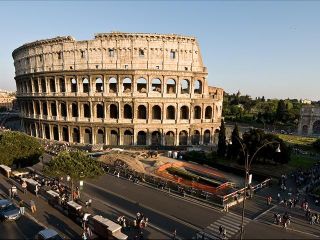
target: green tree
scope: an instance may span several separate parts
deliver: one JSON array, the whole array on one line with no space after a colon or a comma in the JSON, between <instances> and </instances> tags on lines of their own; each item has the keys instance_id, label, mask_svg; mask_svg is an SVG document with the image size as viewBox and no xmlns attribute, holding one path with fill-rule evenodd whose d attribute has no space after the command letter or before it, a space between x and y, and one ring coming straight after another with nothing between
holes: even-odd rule
<instances>
[{"instance_id":1,"label":"green tree","mask_svg":"<svg viewBox=\"0 0 320 240\"><path fill-rule=\"evenodd\" d=\"M0 133L0 164L11 166L14 164L18 167L23 167L30 166L38 162L39 162L39 157L43 154L44 150L41 144L34 138L25 134L20 132L10 131L5 131Z\"/></svg>"},{"instance_id":2,"label":"green tree","mask_svg":"<svg viewBox=\"0 0 320 240\"><path fill-rule=\"evenodd\" d=\"M288 115L287 106L284 100L280 100L278 103L276 111L276 119L279 121L284 121L286 120Z\"/></svg>"},{"instance_id":3,"label":"green tree","mask_svg":"<svg viewBox=\"0 0 320 240\"><path fill-rule=\"evenodd\" d=\"M74 152L62 151L55 157L51 159L49 163L45 166L44 171L48 176L57 177L70 176L71 180L71 189L73 193L73 189L74 181L97 177L103 174L103 169L102 171L101 163L95 159L87 155L85 152L79 151Z\"/></svg>"},{"instance_id":4,"label":"green tree","mask_svg":"<svg viewBox=\"0 0 320 240\"><path fill-rule=\"evenodd\" d=\"M219 133L218 138L218 147L217 152L220 157L224 157L226 152L226 131L224 121L225 120L221 119L221 124Z\"/></svg>"},{"instance_id":5,"label":"green tree","mask_svg":"<svg viewBox=\"0 0 320 240\"><path fill-rule=\"evenodd\" d=\"M239 134L239 131L238 126L236 123L232 132L231 139L232 144L231 145L231 153L230 151L231 158L233 158L237 159L241 149L241 145L239 141L241 141Z\"/></svg>"}]
</instances>

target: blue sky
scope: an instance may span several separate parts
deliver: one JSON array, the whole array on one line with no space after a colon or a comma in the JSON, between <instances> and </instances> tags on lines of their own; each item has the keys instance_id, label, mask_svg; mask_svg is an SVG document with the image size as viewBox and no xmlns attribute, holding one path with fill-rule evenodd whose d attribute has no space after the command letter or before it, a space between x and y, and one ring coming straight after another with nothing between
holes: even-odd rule
<instances>
[{"instance_id":1,"label":"blue sky","mask_svg":"<svg viewBox=\"0 0 320 240\"><path fill-rule=\"evenodd\" d=\"M92 39L95 33L115 31L130 32L172 33L195 36L199 41L204 62L208 69L209 74L208 79L210 85L222 87L228 92L234 92L238 90L253 97L262 96L269 98L306 98L314 100L320 100L320 2L314 1L227 1L115 1L0 1L0 89L6 89L15 90L13 61L11 55L12 51L24 43L57 36L72 35L78 40Z\"/></svg>"}]
</instances>

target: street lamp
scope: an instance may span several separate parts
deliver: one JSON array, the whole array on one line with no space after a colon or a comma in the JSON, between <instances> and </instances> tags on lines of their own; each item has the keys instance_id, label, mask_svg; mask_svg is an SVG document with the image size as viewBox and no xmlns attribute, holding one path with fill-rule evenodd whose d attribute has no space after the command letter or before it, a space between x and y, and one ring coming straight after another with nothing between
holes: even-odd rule
<instances>
[{"instance_id":1,"label":"street lamp","mask_svg":"<svg viewBox=\"0 0 320 240\"><path fill-rule=\"evenodd\" d=\"M238 137L236 137L237 141L240 143L243 153L245 153L245 174L244 183L243 202L242 211L241 226L240 239L243 239L244 227L244 218L245 206L245 202L248 185L250 184L249 182L249 178L250 174L249 173L252 161L260 150L264 148L265 146L276 143L278 144L278 146L276 150L277 153L281 152L280 147L280 145L278 141L273 141L264 143L264 144L257 149L250 159L249 160L249 155L247 147L244 145ZM232 144L231 141L230 144Z\"/></svg>"}]
</instances>

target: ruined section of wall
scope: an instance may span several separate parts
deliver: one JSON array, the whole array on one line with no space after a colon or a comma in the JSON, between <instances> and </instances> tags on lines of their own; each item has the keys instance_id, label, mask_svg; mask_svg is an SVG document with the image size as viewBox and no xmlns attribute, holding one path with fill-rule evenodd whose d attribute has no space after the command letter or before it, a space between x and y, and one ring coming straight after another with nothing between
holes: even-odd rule
<instances>
[{"instance_id":1,"label":"ruined section of wall","mask_svg":"<svg viewBox=\"0 0 320 240\"><path fill-rule=\"evenodd\" d=\"M300 113L300 118L298 128L298 133L299 135L316 136L320 136L320 107L318 106L306 105L301 108Z\"/></svg>"}]
</instances>

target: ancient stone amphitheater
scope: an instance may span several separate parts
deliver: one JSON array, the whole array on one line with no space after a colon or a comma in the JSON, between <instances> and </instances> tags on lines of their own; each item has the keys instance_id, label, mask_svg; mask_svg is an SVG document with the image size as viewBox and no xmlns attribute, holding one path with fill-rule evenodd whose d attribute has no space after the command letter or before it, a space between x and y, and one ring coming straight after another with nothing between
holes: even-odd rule
<instances>
[{"instance_id":1,"label":"ancient stone amphitheater","mask_svg":"<svg viewBox=\"0 0 320 240\"><path fill-rule=\"evenodd\" d=\"M199 46L195 38L173 34L149 34L112 32L108 33L96 34L94 40L76 41L72 36L60 37L28 43L14 50L13 55L16 74L17 97L21 110L25 132L33 136L54 140L78 143L114 145L187 145L210 144L214 143L214 135L220 125L222 107L223 89L208 86L207 79L207 70L203 64Z\"/></svg>"}]
</instances>

